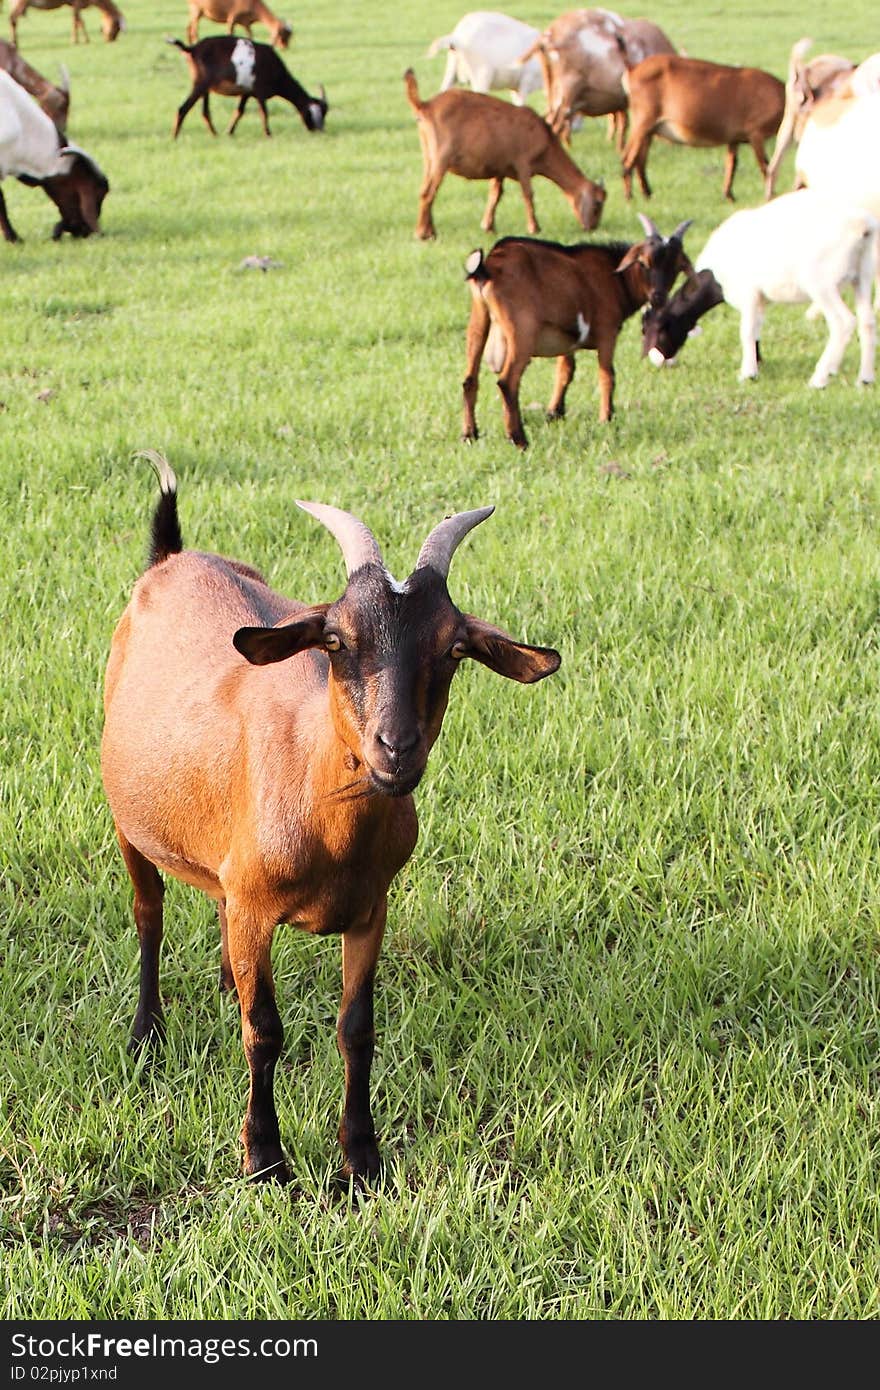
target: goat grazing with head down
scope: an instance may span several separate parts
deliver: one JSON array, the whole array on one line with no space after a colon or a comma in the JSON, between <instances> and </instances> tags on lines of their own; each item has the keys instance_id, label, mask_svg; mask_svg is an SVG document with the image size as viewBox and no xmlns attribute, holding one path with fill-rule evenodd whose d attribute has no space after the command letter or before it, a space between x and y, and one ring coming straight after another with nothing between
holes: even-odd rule
<instances>
[{"instance_id":1,"label":"goat grazing with head down","mask_svg":"<svg viewBox=\"0 0 880 1390\"><path fill-rule=\"evenodd\" d=\"M151 454L162 488L153 521L150 563L116 629L106 674L102 772L123 856L134 887L134 914L141 945L140 997L133 1029L134 1048L160 1038L163 1030L158 978L164 871L202 890L217 901L221 928L222 983L237 990L251 1089L242 1135L246 1173L255 1178L288 1178L273 1096L273 1076L284 1038L272 978L271 945L276 925L289 922L312 934L342 937L343 983L336 1038L345 1064L345 1097L340 1133L345 1175L358 1183L375 1178L380 1167L368 1087L373 1050L373 980L385 924L388 886L415 849L418 822L412 797L442 724L452 678L465 657L521 683L536 682L559 668L559 653L515 641L501 630L458 609L446 590L449 565L459 543L493 508L464 512L439 522L422 546L413 572L402 583L390 576L372 533L352 514L318 503L298 504L330 529L342 549L348 573L346 589L334 602L305 605L272 591L254 568L219 556L183 549L176 504L176 479L164 459Z\"/></svg>"},{"instance_id":2,"label":"goat grazing with head down","mask_svg":"<svg viewBox=\"0 0 880 1390\"><path fill-rule=\"evenodd\" d=\"M490 95L454 88L421 102L414 73L409 68L404 75L406 95L416 117L424 163L416 236L424 240L436 237L431 208L447 171L469 180L491 180L488 200L481 226L485 231L494 231L494 218L505 178L518 180L526 207L529 232L538 232L530 181L539 174L559 186L584 230L593 230L599 223L606 195L603 186L587 178L564 150L559 139L540 116L527 106L515 106Z\"/></svg>"},{"instance_id":3,"label":"goat grazing with head down","mask_svg":"<svg viewBox=\"0 0 880 1390\"><path fill-rule=\"evenodd\" d=\"M94 161L85 151L67 143L52 121L28 92L4 70L0 70L0 180L11 175L26 185L42 187L62 215L53 230L53 240L59 240L65 232L75 237L86 237L99 231L99 220L103 202L109 190L108 180ZM0 189L0 231L8 242L20 240L9 220L3 193Z\"/></svg>"},{"instance_id":4,"label":"goat grazing with head down","mask_svg":"<svg viewBox=\"0 0 880 1390\"><path fill-rule=\"evenodd\" d=\"M192 91L177 110L172 136L177 137L183 121L191 108L201 99L203 118L212 134L217 134L210 115L209 95L212 91L225 96L239 96L239 103L228 129L229 135L233 134L251 97L258 103L265 135L270 136L266 102L275 95L289 101L297 110L307 131L323 130L328 105L323 84L319 96L310 96L289 71L278 53L269 45L227 35L213 35L188 46L178 39L170 38L165 40L185 53L192 79Z\"/></svg>"},{"instance_id":5,"label":"goat grazing with head down","mask_svg":"<svg viewBox=\"0 0 880 1390\"><path fill-rule=\"evenodd\" d=\"M105 41L113 42L126 27L124 17L113 0L12 0L9 16L12 42L17 45L17 26L20 19L29 8L45 11L59 9L66 5L70 5L72 9L72 39L75 44L82 38L84 42L89 43L88 35L82 16L82 11L92 5L101 11L101 25Z\"/></svg>"},{"instance_id":6,"label":"goat grazing with head down","mask_svg":"<svg viewBox=\"0 0 880 1390\"><path fill-rule=\"evenodd\" d=\"M741 380L758 377L759 343L767 303L807 303L826 320L830 337L810 380L810 386L822 389L839 369L849 340L857 323L861 348L859 383L873 382L876 329L871 303L871 287L878 244L878 222L860 206L807 189L784 195L757 208L740 210L715 229L697 259L695 277L662 307L647 314L643 322L643 348L657 367L672 361L701 316L724 301L740 311ZM854 287L856 317L848 309L839 292L848 284Z\"/></svg>"},{"instance_id":7,"label":"goat grazing with head down","mask_svg":"<svg viewBox=\"0 0 880 1390\"><path fill-rule=\"evenodd\" d=\"M487 257L477 249L465 261L472 302L466 342L467 361L463 390L463 440L477 439L475 409L479 380L479 367L485 351L487 364L499 374L497 383L502 398L507 438L521 449L527 445L519 404L519 386L525 369L533 357L557 357L555 386L547 411L548 420L564 417L566 391L575 373L575 351L593 349L598 356L601 422L610 420L613 412L614 352L621 325L643 305L662 306L679 272L689 275L693 272L681 241L690 221L685 221L666 239L649 218L639 215L647 237L639 243L580 244L571 246L525 238L505 238L497 242Z\"/></svg>"}]
</instances>

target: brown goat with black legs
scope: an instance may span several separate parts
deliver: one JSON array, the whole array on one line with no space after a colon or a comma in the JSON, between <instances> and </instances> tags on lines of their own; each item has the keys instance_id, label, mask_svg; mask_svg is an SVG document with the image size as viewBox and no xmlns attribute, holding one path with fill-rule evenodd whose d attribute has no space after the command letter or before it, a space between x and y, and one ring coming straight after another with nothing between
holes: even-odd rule
<instances>
[{"instance_id":1,"label":"brown goat with black legs","mask_svg":"<svg viewBox=\"0 0 880 1390\"><path fill-rule=\"evenodd\" d=\"M527 213L528 231L538 232L531 189L531 178L540 174L560 187L584 230L593 230L599 223L606 195L603 186L585 177L545 121L527 106L515 106L490 95L458 89L447 90L422 103L413 71L409 68L404 75L407 99L415 112L424 162L416 236L424 241L436 237L431 208L447 171L469 180L491 180L489 196L481 227L487 231L494 231L494 217L505 179L516 179L520 184Z\"/></svg>"},{"instance_id":2,"label":"brown goat with black legs","mask_svg":"<svg viewBox=\"0 0 880 1390\"><path fill-rule=\"evenodd\" d=\"M136 1048L162 1036L158 975L163 889L160 869L201 889L219 903L224 980L237 988L251 1087L243 1131L246 1174L259 1178L288 1178L273 1095L273 1075L284 1037L272 980L271 947L275 926L287 922L316 935L341 934L344 976L336 1036L345 1065L345 1099L340 1133L346 1177L361 1182L375 1178L380 1167L368 1086L373 1049L373 980L385 924L388 887L416 846L417 818L412 797L442 724L451 681L462 659L469 657L513 680L531 684L559 668L558 652L521 643L454 606L445 583L453 553L469 531L492 512L491 506L442 520L423 543L413 572L402 584L389 575L371 531L349 513L313 502L298 504L328 527L341 546L349 577L336 602L304 605L272 591L255 569L216 555L184 550L177 516L176 479L164 459L148 454L159 474L161 493L153 521L150 563L115 631L106 677L102 772L121 848L134 888L134 913L141 946L141 987L132 1040Z\"/></svg>"},{"instance_id":3,"label":"brown goat with black legs","mask_svg":"<svg viewBox=\"0 0 880 1390\"><path fill-rule=\"evenodd\" d=\"M575 372L575 351L586 349L597 351L600 395L599 421L610 421L613 412L614 352L621 325L642 306L662 307L679 272L691 276L692 270L681 240L690 222L685 221L666 239L649 219L640 215L647 237L640 243L579 244L574 246L516 237L499 240L485 259L481 250L474 251L464 263L473 301L466 339L467 364L463 388L463 441L477 439L475 411L480 365L485 351L487 364L497 373L508 440L521 448L528 446L519 405L519 387L524 371L533 357L557 357L556 381L547 412L548 420L564 417L566 392Z\"/></svg>"},{"instance_id":4,"label":"brown goat with black legs","mask_svg":"<svg viewBox=\"0 0 880 1390\"><path fill-rule=\"evenodd\" d=\"M785 105L785 85L773 75L760 69L729 66L675 55L661 54L648 57L625 71L622 81L629 98L631 128L623 156L622 171L626 199L631 197L632 174L635 169L643 195L648 198L651 192L646 175L647 156L654 136L660 136L672 142L695 147L728 146L722 196L733 201L732 188L740 143L750 143L763 177L768 168L764 142L778 131Z\"/></svg>"},{"instance_id":5,"label":"brown goat with black legs","mask_svg":"<svg viewBox=\"0 0 880 1390\"><path fill-rule=\"evenodd\" d=\"M190 46L175 38L167 38L167 42L179 48L186 57L193 80L192 90L177 112L173 129L175 139L189 110L201 99L203 118L212 134L217 134L210 115L209 96L211 92L241 98L228 130L229 135L233 134L251 96L259 106L265 136L270 136L266 103L271 97L280 96L295 106L308 131L323 130L328 105L323 84L318 97L310 96L289 71L280 57L270 45L223 34L205 38Z\"/></svg>"}]
</instances>

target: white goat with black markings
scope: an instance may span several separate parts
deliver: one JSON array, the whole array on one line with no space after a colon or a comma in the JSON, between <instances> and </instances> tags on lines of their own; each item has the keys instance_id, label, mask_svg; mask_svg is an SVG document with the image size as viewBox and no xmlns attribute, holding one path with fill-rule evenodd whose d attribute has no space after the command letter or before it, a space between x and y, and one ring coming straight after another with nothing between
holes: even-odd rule
<instances>
[{"instance_id":1,"label":"white goat with black markings","mask_svg":"<svg viewBox=\"0 0 880 1390\"><path fill-rule=\"evenodd\" d=\"M830 337L809 381L812 387L823 388L838 370L857 322L861 347L859 384L873 383L876 328L871 302L873 267L878 244L878 222L866 210L832 200L815 191L803 190L784 195L769 203L733 214L713 232L695 263L696 276L661 308L644 316L644 348L655 366L671 362L699 319L714 306L725 301L740 312L741 380L758 377L759 341L767 303L808 303L826 319ZM841 287L854 286L856 312L855 317L841 298Z\"/></svg>"},{"instance_id":2,"label":"white goat with black markings","mask_svg":"<svg viewBox=\"0 0 880 1390\"><path fill-rule=\"evenodd\" d=\"M93 159L78 147L65 143L52 121L29 94L6 71L0 70L0 180L12 176L29 186L41 186L59 209L62 217L53 230L53 239L57 240L66 232L76 237L86 237L98 231L101 208L109 187L108 181ZM10 223L3 195L0 190L0 230L7 241L14 242L20 239Z\"/></svg>"}]
</instances>

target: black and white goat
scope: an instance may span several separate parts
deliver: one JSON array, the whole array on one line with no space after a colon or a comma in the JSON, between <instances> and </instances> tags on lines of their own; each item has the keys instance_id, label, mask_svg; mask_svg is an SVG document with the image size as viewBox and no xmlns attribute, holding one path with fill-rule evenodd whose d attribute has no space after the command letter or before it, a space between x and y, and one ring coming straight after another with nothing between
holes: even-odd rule
<instances>
[{"instance_id":1,"label":"black and white goat","mask_svg":"<svg viewBox=\"0 0 880 1390\"><path fill-rule=\"evenodd\" d=\"M821 389L838 369L857 322L861 347L859 384L873 382L876 329L871 303L871 286L878 243L878 222L860 206L806 189L733 214L713 232L695 264L697 275L658 311L649 311L643 322L643 348L655 366L672 362L697 321L714 306L725 301L740 312L741 380L758 377L759 344L765 308L768 303L810 303L810 314L821 313L827 324L830 337L808 384ZM850 283L854 288L856 316L845 305L839 290Z\"/></svg>"},{"instance_id":2,"label":"black and white goat","mask_svg":"<svg viewBox=\"0 0 880 1390\"><path fill-rule=\"evenodd\" d=\"M173 132L175 139L189 110L201 99L203 117L212 135L217 133L210 116L209 93L240 97L239 103L227 133L233 133L250 98L254 98L260 109L265 135L270 136L266 103L271 97L280 96L295 106L308 130L322 131L328 107L324 86L320 85L320 97L310 96L291 74L278 54L270 45L228 35L207 37L189 46L174 37L167 40L185 54L193 79L192 91L177 111Z\"/></svg>"},{"instance_id":3,"label":"black and white goat","mask_svg":"<svg viewBox=\"0 0 880 1390\"><path fill-rule=\"evenodd\" d=\"M42 187L62 214L53 231L53 239L57 240L66 232L76 237L85 237L99 231L99 217L109 186L108 180L91 157L77 147L66 143L54 124L33 98L6 71L0 70L0 179L13 176L26 185ZM0 190L0 230L7 241L14 242L20 239L10 223L3 195Z\"/></svg>"}]
</instances>

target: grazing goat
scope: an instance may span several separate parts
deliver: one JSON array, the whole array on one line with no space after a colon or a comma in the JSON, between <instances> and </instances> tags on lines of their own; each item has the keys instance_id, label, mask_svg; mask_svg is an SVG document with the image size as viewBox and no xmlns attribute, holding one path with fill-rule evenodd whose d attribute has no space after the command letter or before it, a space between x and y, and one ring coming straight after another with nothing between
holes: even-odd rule
<instances>
[{"instance_id":1,"label":"grazing goat","mask_svg":"<svg viewBox=\"0 0 880 1390\"><path fill-rule=\"evenodd\" d=\"M646 174L646 161L651 142L655 134L672 142L697 147L728 146L722 196L733 201L732 189L739 144L750 143L763 177L768 170L763 142L776 133L782 117L785 103L785 86L774 75L759 69L728 66L675 55L658 55L647 58L626 72L622 81L629 94L631 129L623 156L623 177L625 196L631 198L632 173L635 168L644 197L651 196Z\"/></svg>"},{"instance_id":2,"label":"grazing goat","mask_svg":"<svg viewBox=\"0 0 880 1390\"><path fill-rule=\"evenodd\" d=\"M628 98L622 81L625 70L651 55L663 53L673 54L677 51L664 32L646 19L627 20L607 9L580 9L565 13L552 22L531 47L521 53L521 60L540 60L547 103L547 121L556 132L569 144L573 120L579 115L612 116L620 150L626 133Z\"/></svg>"},{"instance_id":3,"label":"grazing goat","mask_svg":"<svg viewBox=\"0 0 880 1390\"><path fill-rule=\"evenodd\" d=\"M758 377L760 333L767 302L808 303L825 318L829 331L828 344L818 361L809 384L821 389L838 370L856 321L840 296L840 287L853 284L861 350L859 382L864 385L874 380L875 323L871 305L871 286L879 223L863 210L806 190L790 193L757 208L736 212L713 232L697 260L695 282L682 288L661 310L648 312L643 323L643 346L656 366L674 360L686 337L701 316L723 300L739 311L742 354L740 380Z\"/></svg>"},{"instance_id":4,"label":"grazing goat","mask_svg":"<svg viewBox=\"0 0 880 1390\"><path fill-rule=\"evenodd\" d=\"M65 143L52 121L33 99L6 71L0 70L0 180L11 175L28 185L42 187L62 214L53 231L53 239L57 240L66 232L76 237L85 237L98 231L101 208L109 187L107 179L89 155L75 146ZM7 241L14 242L20 239L9 221L4 198L0 189L0 230Z\"/></svg>"},{"instance_id":5,"label":"grazing goat","mask_svg":"<svg viewBox=\"0 0 880 1390\"><path fill-rule=\"evenodd\" d=\"M640 243L581 244L572 246L523 238L505 238L497 242L485 259L481 250L473 251L465 263L472 299L466 344L467 363L463 389L463 441L477 439L475 411L481 361L485 349L487 365L498 373L507 437L521 449L527 446L518 399L521 378L532 357L557 357L555 385L547 412L548 420L565 416L565 394L575 372L575 352L584 348L598 352L601 422L610 420L613 412L614 350L622 323L645 304L662 305L679 273L693 273L681 242L689 222L683 223L666 239L648 218L640 218L648 236Z\"/></svg>"},{"instance_id":6,"label":"grazing goat","mask_svg":"<svg viewBox=\"0 0 880 1390\"><path fill-rule=\"evenodd\" d=\"M61 133L65 131L69 115L70 97L69 74L63 64L61 70L61 86L55 86L28 64L12 44L0 39L0 68L6 72L35 99L41 108L50 118Z\"/></svg>"},{"instance_id":7,"label":"grazing goat","mask_svg":"<svg viewBox=\"0 0 880 1390\"><path fill-rule=\"evenodd\" d=\"M175 139L189 110L201 98L203 118L212 134L217 134L210 115L209 93L213 91L225 96L237 96L241 99L227 131L233 134L251 96L259 106L265 135L270 136L266 103L271 97L278 96L294 104L308 131L323 130L328 105L323 84L318 97L310 96L291 74L280 57L269 45L227 35L206 37L189 47L176 38L167 40L185 54L191 72L193 84L190 94L178 109L172 130Z\"/></svg>"},{"instance_id":8,"label":"grazing goat","mask_svg":"<svg viewBox=\"0 0 880 1390\"><path fill-rule=\"evenodd\" d=\"M190 19L187 30L187 37L190 44L197 43L200 18L206 18L212 22L225 25L229 34L233 34L236 25L244 28L251 38L253 23L261 23L270 31L272 45L286 50L293 35L292 25L277 17L262 0L189 0Z\"/></svg>"},{"instance_id":9,"label":"grazing goat","mask_svg":"<svg viewBox=\"0 0 880 1390\"><path fill-rule=\"evenodd\" d=\"M467 533L491 513L491 507L450 516L429 533L411 575L402 584L390 576L371 531L349 513L322 504L298 503L330 529L343 551L349 581L339 600L307 606L272 591L254 568L214 555L183 549L176 509L176 479L165 461L154 455L162 491L153 521L150 563L116 629L106 674L102 772L122 852L134 889L134 911L141 951L140 997L131 1040L135 1048L163 1036L158 977L164 870L217 900L221 929L222 983L237 990L251 1089L243 1131L246 1173L255 1179L288 1179L273 1096L273 1076L284 1038L270 968L275 926L289 922L315 935L342 935L343 983L336 1037L345 1065L345 1099L340 1132L345 1176L359 1183L376 1177L380 1164L368 1090L373 1049L373 981L386 919L388 886L415 849L418 822L412 797L442 724L452 677L466 656L513 680L532 684L559 668L558 652L520 643L490 624L460 612L449 597L446 581L452 555Z\"/></svg>"},{"instance_id":10,"label":"grazing goat","mask_svg":"<svg viewBox=\"0 0 880 1390\"><path fill-rule=\"evenodd\" d=\"M88 35L82 17L82 11L92 5L102 12L101 25L105 41L112 42L126 27L123 15L112 0L12 0L9 17L13 44L17 44L17 29L18 21L29 8L43 11L60 9L65 5L70 5L73 11L72 30L72 41L78 43L81 35L84 42L89 43Z\"/></svg>"},{"instance_id":11,"label":"grazing goat","mask_svg":"<svg viewBox=\"0 0 880 1390\"><path fill-rule=\"evenodd\" d=\"M470 180L491 180L488 200L481 226L485 231L494 231L494 217L506 177L519 181L527 213L527 223L530 233L538 232L530 180L538 174L557 184L570 204L582 228L592 231L599 223L605 198L605 188L584 176L544 120L528 107L515 107L496 97L460 89L442 92L425 102L420 100L414 72L409 68L404 75L407 99L415 112L423 154L424 170L415 236L425 240L436 237L431 208L447 171Z\"/></svg>"},{"instance_id":12,"label":"grazing goat","mask_svg":"<svg viewBox=\"0 0 880 1390\"><path fill-rule=\"evenodd\" d=\"M465 14L450 33L434 40L427 53L430 59L442 51L449 51L440 91L444 92L458 83L469 85L475 92L486 93L495 90L509 89L514 103L521 106L528 95L542 87L542 70L537 58L521 64L517 60L524 49L539 37L537 29L499 12L479 11Z\"/></svg>"}]
</instances>

